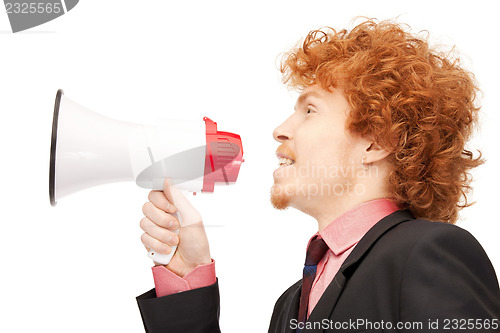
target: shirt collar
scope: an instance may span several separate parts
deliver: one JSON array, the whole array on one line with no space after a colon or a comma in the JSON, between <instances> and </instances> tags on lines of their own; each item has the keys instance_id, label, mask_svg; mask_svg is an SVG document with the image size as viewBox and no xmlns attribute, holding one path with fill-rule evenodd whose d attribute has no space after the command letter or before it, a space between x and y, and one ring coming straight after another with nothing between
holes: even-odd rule
<instances>
[{"instance_id":1,"label":"shirt collar","mask_svg":"<svg viewBox=\"0 0 500 333\"><path fill-rule=\"evenodd\" d=\"M358 242L379 220L400 209L395 202L386 198L369 201L355 207L342 214L331 222L319 233L320 237L324 239L329 248L333 251L335 255L339 255L347 250Z\"/></svg>"}]
</instances>

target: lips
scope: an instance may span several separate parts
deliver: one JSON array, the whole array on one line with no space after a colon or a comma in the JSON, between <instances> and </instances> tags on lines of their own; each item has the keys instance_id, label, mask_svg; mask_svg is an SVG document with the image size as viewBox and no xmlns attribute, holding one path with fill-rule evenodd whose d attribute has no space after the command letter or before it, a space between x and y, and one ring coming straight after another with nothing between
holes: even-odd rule
<instances>
[{"instance_id":1,"label":"lips","mask_svg":"<svg viewBox=\"0 0 500 333\"><path fill-rule=\"evenodd\" d=\"M282 146L281 146L276 150L276 155L279 161L279 165L277 169L275 170L273 174L275 181L279 181L277 179L284 177L286 177L286 172L285 174L283 170L287 169L292 166L295 162L295 156L291 150L286 147Z\"/></svg>"},{"instance_id":2,"label":"lips","mask_svg":"<svg viewBox=\"0 0 500 333\"><path fill-rule=\"evenodd\" d=\"M283 146L278 147L276 154L277 157L279 161L279 167L288 166L294 164L295 160L293 152L287 147Z\"/></svg>"}]
</instances>

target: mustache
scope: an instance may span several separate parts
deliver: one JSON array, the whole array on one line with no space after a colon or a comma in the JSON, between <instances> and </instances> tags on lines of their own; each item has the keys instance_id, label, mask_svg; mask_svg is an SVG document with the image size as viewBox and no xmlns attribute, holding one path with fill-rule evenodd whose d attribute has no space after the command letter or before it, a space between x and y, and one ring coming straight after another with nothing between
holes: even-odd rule
<instances>
[{"instance_id":1,"label":"mustache","mask_svg":"<svg viewBox=\"0 0 500 333\"><path fill-rule=\"evenodd\" d=\"M278 153L285 155L289 157L293 160L295 161L296 160L294 151L289 147L284 144L283 144L279 146L276 151L276 154L280 154Z\"/></svg>"}]
</instances>

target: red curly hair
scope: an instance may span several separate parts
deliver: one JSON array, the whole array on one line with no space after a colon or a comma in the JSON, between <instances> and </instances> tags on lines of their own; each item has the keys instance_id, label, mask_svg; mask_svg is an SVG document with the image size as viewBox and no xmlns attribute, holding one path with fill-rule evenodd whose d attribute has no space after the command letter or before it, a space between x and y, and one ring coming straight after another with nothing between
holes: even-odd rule
<instances>
[{"instance_id":1,"label":"red curly hair","mask_svg":"<svg viewBox=\"0 0 500 333\"><path fill-rule=\"evenodd\" d=\"M430 220L455 223L460 209L471 205L467 198L472 178L469 171L483 163L481 156L474 158L472 152L464 147L478 121L477 86L473 74L459 66L460 60L449 52L445 54L432 49L427 39L411 33L408 26L389 21L377 22L371 19L363 22L350 31L327 28L311 31L301 46L285 54L281 63L283 82L291 87L300 89L317 84L326 90L341 86L352 109L346 127L358 135L374 137L377 142L391 152L392 168L388 181L390 195L400 207L409 209L415 216Z\"/></svg>"}]
</instances>

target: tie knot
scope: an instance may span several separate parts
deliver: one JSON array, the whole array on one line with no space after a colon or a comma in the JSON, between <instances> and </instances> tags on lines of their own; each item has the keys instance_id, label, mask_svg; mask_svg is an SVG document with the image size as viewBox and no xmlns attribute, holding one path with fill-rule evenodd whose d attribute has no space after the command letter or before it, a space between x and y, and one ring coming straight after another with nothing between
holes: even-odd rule
<instances>
[{"instance_id":1,"label":"tie knot","mask_svg":"<svg viewBox=\"0 0 500 333\"><path fill-rule=\"evenodd\" d=\"M309 266L312 265L317 265L318 263L321 259L328 249L328 247L324 240L319 238L317 236L310 242L306 255L306 260L305 265Z\"/></svg>"}]
</instances>

